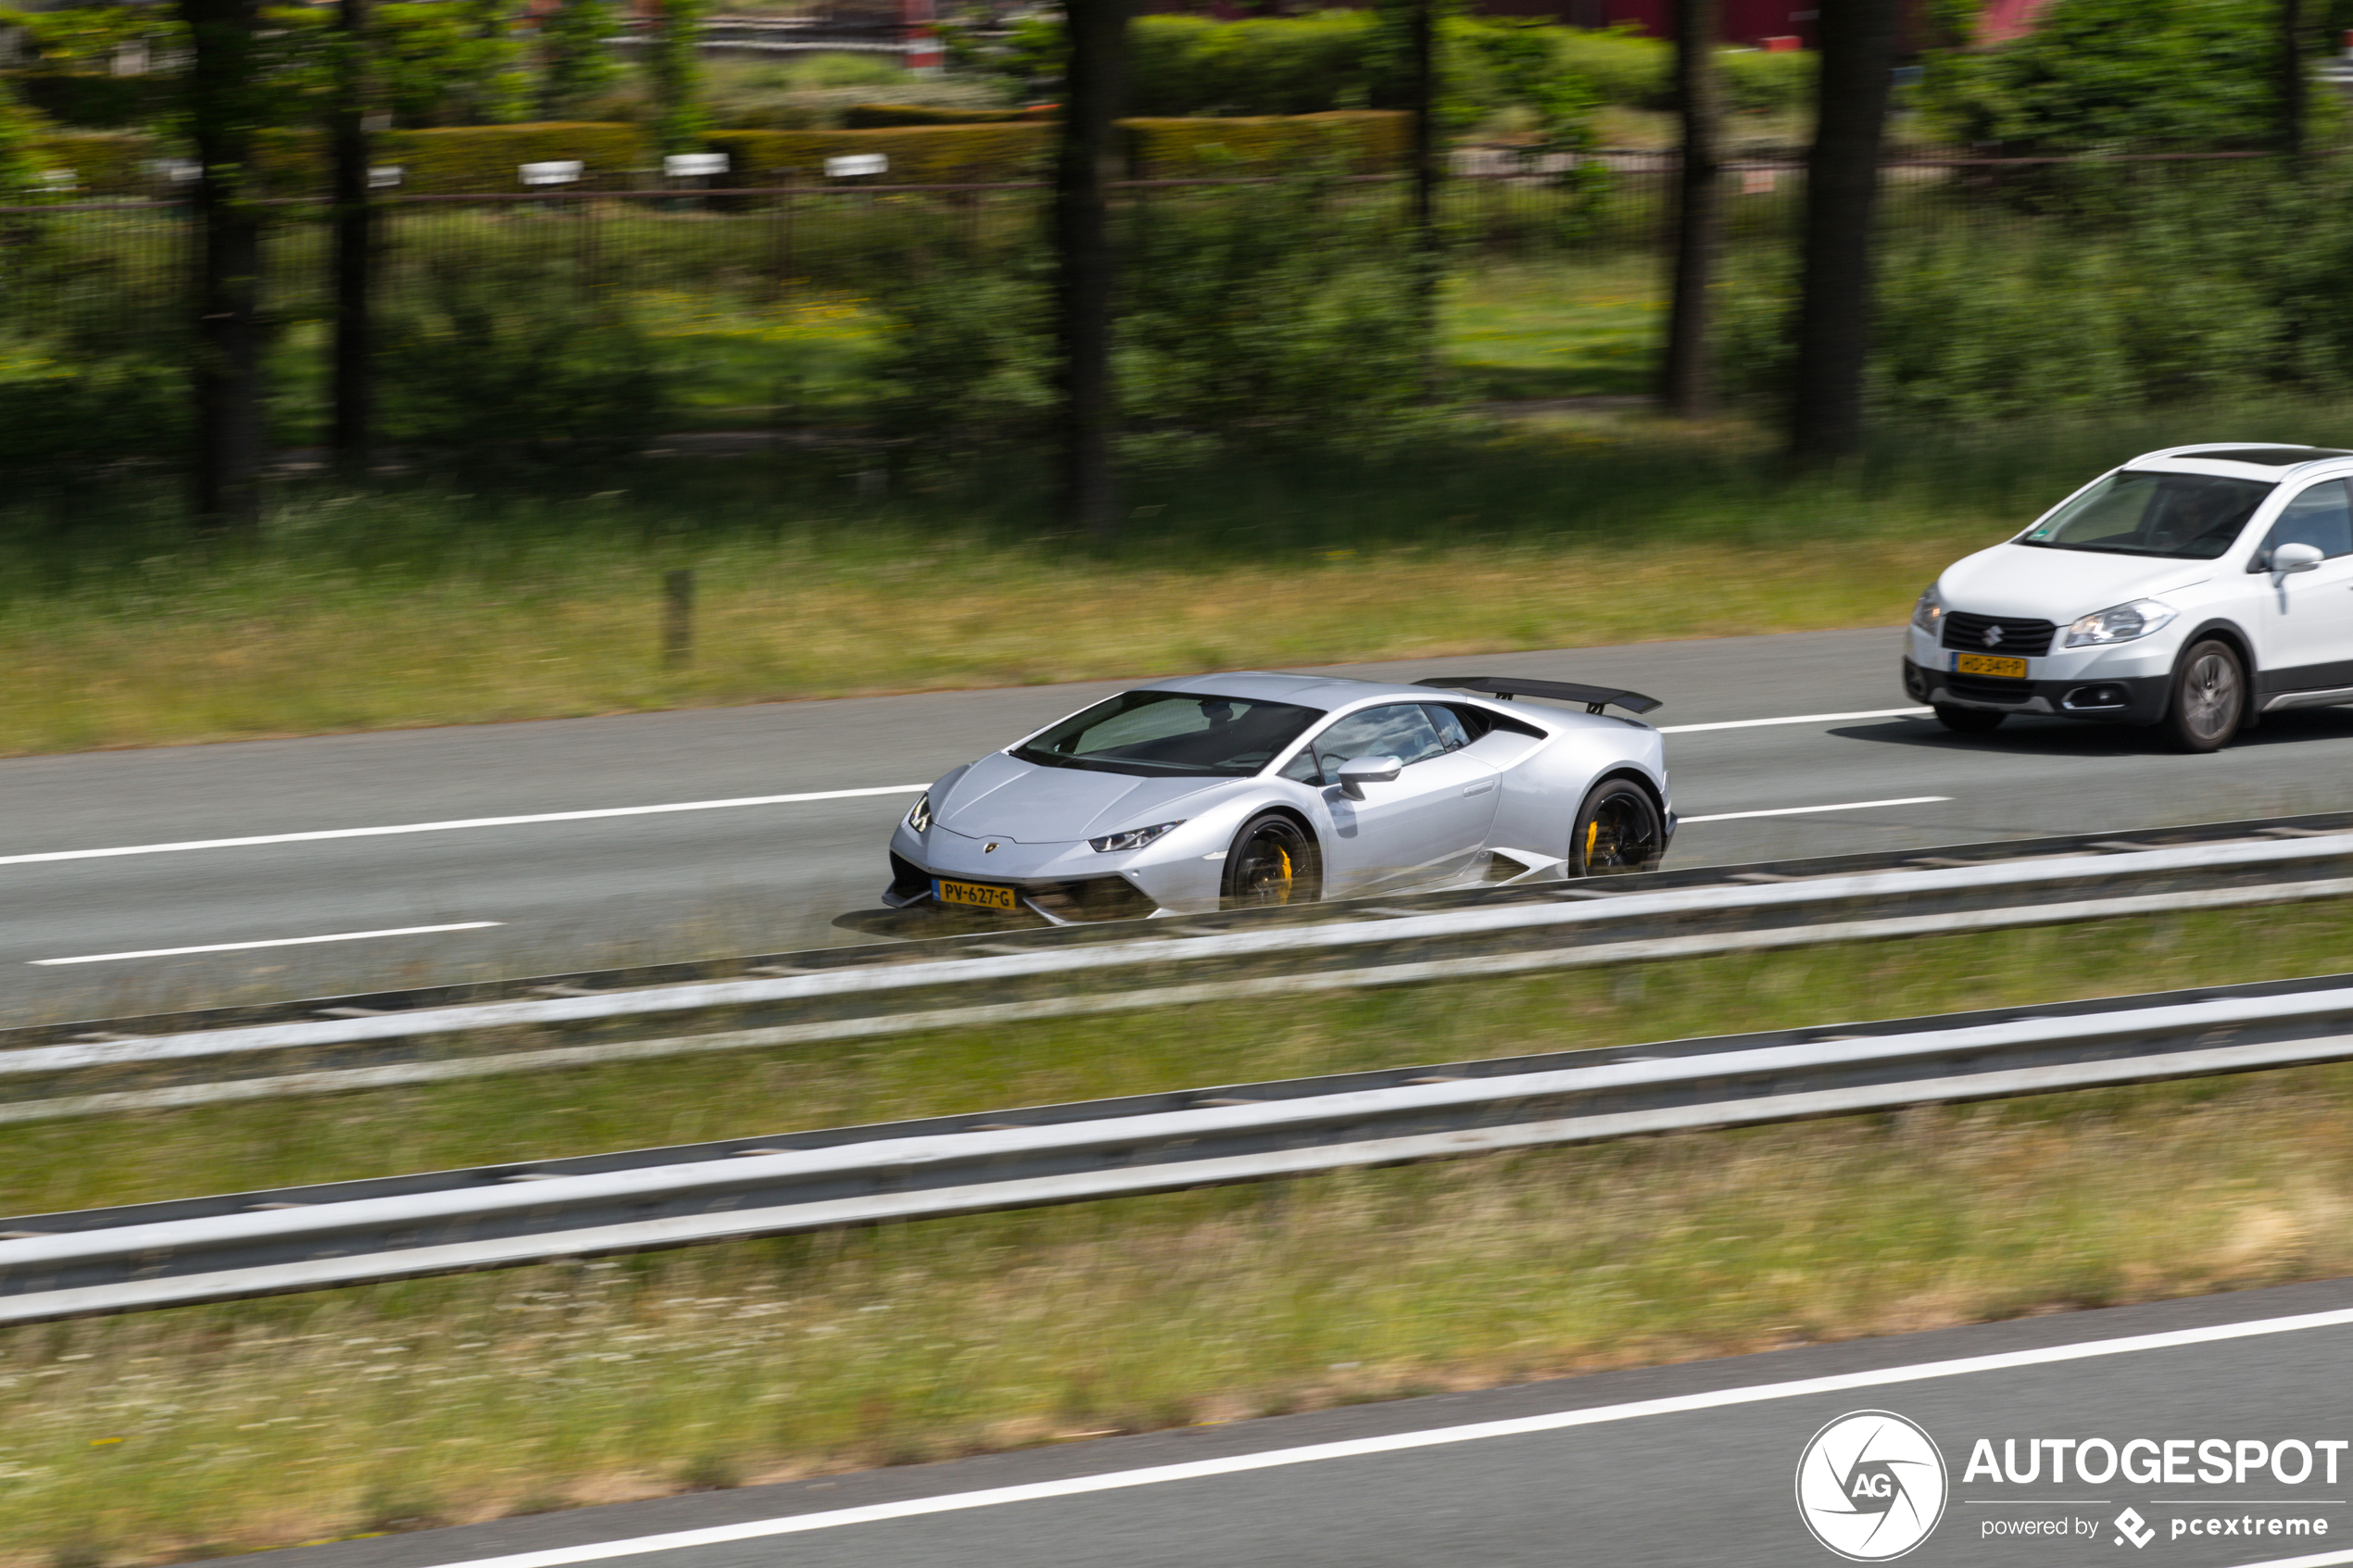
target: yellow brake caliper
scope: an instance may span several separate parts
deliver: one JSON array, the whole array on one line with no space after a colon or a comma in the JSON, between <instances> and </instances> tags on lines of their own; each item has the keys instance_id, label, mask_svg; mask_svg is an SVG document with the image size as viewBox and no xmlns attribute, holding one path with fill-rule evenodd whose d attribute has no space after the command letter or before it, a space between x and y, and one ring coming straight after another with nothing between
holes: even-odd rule
<instances>
[{"instance_id":1,"label":"yellow brake caliper","mask_svg":"<svg viewBox=\"0 0 2353 1568\"><path fill-rule=\"evenodd\" d=\"M1287 901L1292 882L1293 874L1292 863L1286 850L1277 845L1277 853L1281 865L1281 897Z\"/></svg>"},{"instance_id":2,"label":"yellow brake caliper","mask_svg":"<svg viewBox=\"0 0 2353 1568\"><path fill-rule=\"evenodd\" d=\"M1589 859L1592 854L1597 841L1599 826L1598 817L1589 823L1587 837L1586 849Z\"/></svg>"}]
</instances>

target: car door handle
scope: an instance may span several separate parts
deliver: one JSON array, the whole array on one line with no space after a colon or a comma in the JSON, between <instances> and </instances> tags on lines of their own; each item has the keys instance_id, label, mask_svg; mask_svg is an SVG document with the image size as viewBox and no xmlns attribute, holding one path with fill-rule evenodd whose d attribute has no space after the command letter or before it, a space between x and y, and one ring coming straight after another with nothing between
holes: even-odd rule
<instances>
[{"instance_id":1,"label":"car door handle","mask_svg":"<svg viewBox=\"0 0 2353 1568\"><path fill-rule=\"evenodd\" d=\"M1465 785L1461 793L1466 797L1477 796L1492 788L1496 781L1491 778Z\"/></svg>"}]
</instances>

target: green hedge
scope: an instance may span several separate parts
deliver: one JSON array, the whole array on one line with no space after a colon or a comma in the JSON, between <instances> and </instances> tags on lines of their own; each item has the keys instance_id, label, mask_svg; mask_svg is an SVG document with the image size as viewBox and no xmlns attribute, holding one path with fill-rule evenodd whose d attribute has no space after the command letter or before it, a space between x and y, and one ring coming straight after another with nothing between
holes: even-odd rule
<instances>
[{"instance_id":1,"label":"green hedge","mask_svg":"<svg viewBox=\"0 0 2353 1568\"><path fill-rule=\"evenodd\" d=\"M387 132L372 138L371 161L403 168L402 194L458 194L521 191L520 164L576 159L586 165L579 189L625 188L631 171L650 166L652 156L638 127L626 123L550 122ZM260 133L257 160L268 190L281 195L323 193L330 176L323 134L313 131L272 130Z\"/></svg>"},{"instance_id":2,"label":"green hedge","mask_svg":"<svg viewBox=\"0 0 2353 1568\"><path fill-rule=\"evenodd\" d=\"M711 148L729 152L737 179L819 179L827 157L882 152L891 160L885 183L950 183L1017 181L1043 176L1053 151L1055 132L1050 124L1035 120L816 132L731 131L708 134ZM1214 119L1133 119L1121 121L1130 172L1143 178L1176 178L1337 161L1353 171L1374 172L1401 167L1411 152L1411 116L1399 111L1337 111L1308 116Z\"/></svg>"},{"instance_id":3,"label":"green hedge","mask_svg":"<svg viewBox=\"0 0 2353 1568\"><path fill-rule=\"evenodd\" d=\"M990 123L825 131L724 131L708 133L704 140L712 150L730 154L733 179L739 182L763 182L786 177L801 181L821 180L825 158L878 152L890 159L883 182L891 183L958 183L1016 181L1038 176L1052 153L1055 129L1043 122L994 122Z\"/></svg>"},{"instance_id":4,"label":"green hedge","mask_svg":"<svg viewBox=\"0 0 2353 1568\"><path fill-rule=\"evenodd\" d=\"M162 156L153 138L135 132L67 132L43 134L32 139L32 158L38 172L69 168L74 171L77 195L114 196L145 194L154 182L140 167L143 161Z\"/></svg>"},{"instance_id":5,"label":"green hedge","mask_svg":"<svg viewBox=\"0 0 2353 1568\"><path fill-rule=\"evenodd\" d=\"M879 151L891 159L886 183L975 183L1042 178L1053 153L1057 129L1044 118L976 123L831 131L724 131L707 134L709 148L730 154L733 182L761 183L787 175L804 182L819 180L826 157ZM1139 178L1175 178L1335 162L1353 171L1375 172L1402 167L1411 152L1411 118L1398 111L1337 111L1308 116L1124 119L1128 169ZM581 189L624 187L630 171L650 167L653 156L635 126L618 123L547 123L388 132L374 138L373 161L404 167L402 194L519 192L519 164L575 158L586 164ZM139 166L165 153L156 139L135 133L57 132L35 143L41 169L72 168L81 194L144 194L155 183ZM265 191L279 196L323 194L330 178L324 137L316 131L279 129L259 132L256 160Z\"/></svg>"},{"instance_id":6,"label":"green hedge","mask_svg":"<svg viewBox=\"0 0 2353 1568\"><path fill-rule=\"evenodd\" d=\"M1288 168L1337 162L1353 172L1381 172L1402 167L1411 155L1413 117L1404 111L1341 110L1307 115L1234 118L1160 118L1123 119L1131 169L1141 178L1182 178L1249 169Z\"/></svg>"}]
</instances>

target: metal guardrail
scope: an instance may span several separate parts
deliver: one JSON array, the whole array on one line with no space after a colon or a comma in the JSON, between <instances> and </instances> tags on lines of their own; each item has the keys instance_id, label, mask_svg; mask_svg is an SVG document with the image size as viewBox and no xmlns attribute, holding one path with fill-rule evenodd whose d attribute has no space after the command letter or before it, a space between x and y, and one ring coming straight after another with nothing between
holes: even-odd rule
<instances>
[{"instance_id":1,"label":"metal guardrail","mask_svg":"<svg viewBox=\"0 0 2353 1568\"><path fill-rule=\"evenodd\" d=\"M1425 894L1366 897L1290 909L1238 910L1171 920L1128 921L1050 928L978 929L956 935L538 975L156 1014L0 1027L0 1053L29 1046L204 1032L338 1015L416 1013L434 1009L567 993L648 988L777 973L834 973L875 966L895 966L989 952L1050 952L1132 940L1145 934L1229 935L1342 921L1368 923L1418 914L1550 904L1565 897L1580 899L1702 889L1728 890L1777 883L2065 858L2095 860L2133 852L2353 834L2353 811L1962 844L1924 848L1688 868L1573 883L1512 883Z\"/></svg>"},{"instance_id":2,"label":"metal guardrail","mask_svg":"<svg viewBox=\"0 0 2353 1568\"><path fill-rule=\"evenodd\" d=\"M0 1220L0 1324L86 1316L888 1221L1012 1209L1681 1129L1750 1123L2292 1065L2353 1058L2353 974L2322 979L1942 1017L1346 1074L556 1160Z\"/></svg>"},{"instance_id":3,"label":"metal guardrail","mask_svg":"<svg viewBox=\"0 0 2353 1568\"><path fill-rule=\"evenodd\" d=\"M206 1029L133 1032L0 1050L0 1122L374 1086L611 1060L1189 1003L1763 948L2353 895L2353 817L2231 827L2241 836L2150 849L2142 839L2039 841L2025 858L1910 855L1906 869L1846 872L1845 861L1791 862L1792 871L1712 871L1705 881L1629 878L1510 888L1508 897L1321 906L1308 919L1137 922L1044 941L963 943L866 951L723 979L613 988L546 984L550 995L397 1008L307 1004L316 1015Z\"/></svg>"}]
</instances>

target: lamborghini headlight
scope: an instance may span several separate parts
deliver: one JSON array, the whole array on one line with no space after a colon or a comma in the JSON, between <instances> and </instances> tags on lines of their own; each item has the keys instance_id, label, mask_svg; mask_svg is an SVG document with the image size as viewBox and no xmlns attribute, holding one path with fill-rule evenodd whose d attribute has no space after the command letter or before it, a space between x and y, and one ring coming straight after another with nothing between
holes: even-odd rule
<instances>
[{"instance_id":1,"label":"lamborghini headlight","mask_svg":"<svg viewBox=\"0 0 2353 1568\"><path fill-rule=\"evenodd\" d=\"M907 826L919 834L926 832L932 823L932 808L928 793L925 792L912 808L905 820Z\"/></svg>"},{"instance_id":2,"label":"lamborghini headlight","mask_svg":"<svg viewBox=\"0 0 2353 1568\"><path fill-rule=\"evenodd\" d=\"M1117 852L1139 849L1152 843L1182 823L1183 819L1093 838L1088 841L1092 848L1099 852Z\"/></svg>"},{"instance_id":3,"label":"lamborghini headlight","mask_svg":"<svg viewBox=\"0 0 2353 1568\"><path fill-rule=\"evenodd\" d=\"M2145 599L2114 607L2080 618L2069 627L2063 645L2069 647L2108 645L2138 639L2158 631L2176 617L2175 609L2160 601Z\"/></svg>"},{"instance_id":4,"label":"lamborghini headlight","mask_svg":"<svg viewBox=\"0 0 2353 1568\"><path fill-rule=\"evenodd\" d=\"M1940 630L1944 609L1935 586L1931 584L1917 600L1911 617L1911 626L1933 636Z\"/></svg>"}]
</instances>

